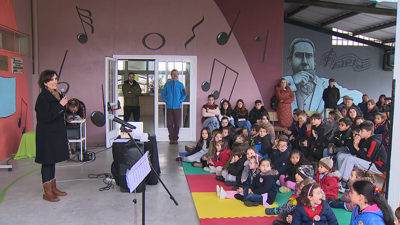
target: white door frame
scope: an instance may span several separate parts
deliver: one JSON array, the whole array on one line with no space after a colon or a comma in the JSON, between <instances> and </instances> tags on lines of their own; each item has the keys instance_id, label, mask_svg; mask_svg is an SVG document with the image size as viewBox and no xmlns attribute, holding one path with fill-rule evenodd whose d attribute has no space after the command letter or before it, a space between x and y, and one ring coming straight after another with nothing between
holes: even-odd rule
<instances>
[{"instance_id":1,"label":"white door frame","mask_svg":"<svg viewBox=\"0 0 400 225\"><path fill-rule=\"evenodd\" d=\"M196 129L197 93L197 56L172 55L113 55L114 59L155 59L155 69L154 73L155 81L158 80L158 65L156 65L156 60L173 60L177 59L182 60L182 59L186 60L190 60L192 64L190 74L190 123L190 135L186 141L196 141ZM154 85L154 114L155 116L154 121L154 125L155 135L160 136L157 134L168 132L167 128L158 128L158 82L155 82ZM169 141L169 139L162 139L161 136L156 138L159 141ZM181 128L181 133L184 128Z\"/></svg>"},{"instance_id":2,"label":"white door frame","mask_svg":"<svg viewBox=\"0 0 400 225\"><path fill-rule=\"evenodd\" d=\"M116 116L114 111L109 112L108 109L108 103L110 90L109 89L109 62L114 62L114 75L113 79L114 87L114 92L113 94L114 98L112 102L109 103L112 107L117 105L118 98L118 94L117 92L118 88L117 79L118 75L117 66L117 59L109 57L105 57L105 101L104 103L106 108L105 112L106 130L106 148L110 148L112 144L111 140L115 139L118 136L119 132L117 124L108 118L109 114Z\"/></svg>"}]
</instances>

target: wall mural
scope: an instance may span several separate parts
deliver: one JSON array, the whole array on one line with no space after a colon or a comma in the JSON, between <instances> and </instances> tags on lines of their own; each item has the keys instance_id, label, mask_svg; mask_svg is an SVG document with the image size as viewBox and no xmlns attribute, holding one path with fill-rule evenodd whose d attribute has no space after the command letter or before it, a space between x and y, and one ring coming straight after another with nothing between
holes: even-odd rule
<instances>
[{"instance_id":1,"label":"wall mural","mask_svg":"<svg viewBox=\"0 0 400 225\"><path fill-rule=\"evenodd\" d=\"M86 9L81 9L76 6L76 9L78 13L80 19L84 32L85 33L79 33L77 36L78 41L82 44L85 44L88 40L88 38L86 30L84 24L85 23L91 27L91 34L93 34L94 33L93 20L91 17L92 15L90 11ZM81 12L88 14L86 15L82 14ZM85 19L89 20L90 22L90 23L87 21Z\"/></svg>"},{"instance_id":2,"label":"wall mural","mask_svg":"<svg viewBox=\"0 0 400 225\"><path fill-rule=\"evenodd\" d=\"M194 29L198 26L204 22L204 15L202 19L203 20L201 20L192 27L192 33L193 33L192 37L187 40L184 44L185 50L187 46L195 37Z\"/></svg>"},{"instance_id":3,"label":"wall mural","mask_svg":"<svg viewBox=\"0 0 400 225\"><path fill-rule=\"evenodd\" d=\"M16 77L1 77L0 75L0 106L1 104L0 111L0 118L4 118L8 117L12 115L16 112Z\"/></svg>"},{"instance_id":4,"label":"wall mural","mask_svg":"<svg viewBox=\"0 0 400 225\"><path fill-rule=\"evenodd\" d=\"M284 76L293 92L295 97L295 99L292 104L293 109L299 108L306 111L317 111L321 113L324 111L324 102L322 99L323 92L329 85L329 78L322 78L317 75L315 67L316 65L316 60L315 55L316 49L314 43L310 39L304 38L295 38L289 46L289 55L287 59L288 64L292 67L293 75ZM336 83L336 87L340 90L341 97L347 95L354 98L354 103L357 104L362 98L362 93L357 90L349 90Z\"/></svg>"},{"instance_id":5,"label":"wall mural","mask_svg":"<svg viewBox=\"0 0 400 225\"><path fill-rule=\"evenodd\" d=\"M329 52L325 53L321 58L321 60L318 66L322 65L327 68L328 64L332 70L335 69L346 67L352 67L354 72L359 72L364 71L371 68L371 60L370 58L364 59L359 58L357 55L350 53L338 57L336 56L336 52L332 48Z\"/></svg>"},{"instance_id":6,"label":"wall mural","mask_svg":"<svg viewBox=\"0 0 400 225\"><path fill-rule=\"evenodd\" d=\"M218 99L220 96L221 91L223 86L226 74L228 69L237 75L234 81L230 95L228 99L228 101L230 101L236 82L238 78L239 73L217 59L214 59L212 68L211 70L210 81L204 81L201 85L202 90L205 92L207 92L210 88L210 86L212 81L213 73L214 75L215 62L217 62L224 67L224 71L219 91L217 90L212 91L211 95L212 94L214 95L215 99ZM221 101L222 102L224 99L221 100Z\"/></svg>"}]
</instances>

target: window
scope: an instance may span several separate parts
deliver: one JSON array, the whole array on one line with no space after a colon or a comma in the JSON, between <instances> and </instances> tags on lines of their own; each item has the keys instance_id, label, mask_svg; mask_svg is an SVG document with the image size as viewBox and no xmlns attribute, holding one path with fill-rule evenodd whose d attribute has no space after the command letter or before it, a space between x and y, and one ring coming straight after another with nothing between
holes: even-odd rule
<instances>
[{"instance_id":1,"label":"window","mask_svg":"<svg viewBox=\"0 0 400 225\"><path fill-rule=\"evenodd\" d=\"M332 36L332 45L352 46L369 46L369 45L362 43L350 40L345 39L337 36ZM382 41L378 39L362 35L356 35L355 37L362 39L379 43L382 43ZM335 32L346 34L352 36L353 36L353 33L348 31L342 30L337 28L333 28L331 29ZM394 46L394 43L385 43L385 44L390 46Z\"/></svg>"},{"instance_id":2,"label":"window","mask_svg":"<svg viewBox=\"0 0 400 225\"><path fill-rule=\"evenodd\" d=\"M30 55L29 36L19 33L13 31L2 27L0 27L0 49L2 49L14 52L20 53L24 55Z\"/></svg>"},{"instance_id":3,"label":"window","mask_svg":"<svg viewBox=\"0 0 400 225\"><path fill-rule=\"evenodd\" d=\"M118 95L123 97L122 90L122 86L124 81L128 79L128 73L135 73L135 79L139 84L142 90L142 94L145 95L152 93L154 93L154 60L144 60L136 59L134 60L118 60L117 65L118 63L118 89L119 87Z\"/></svg>"}]
</instances>

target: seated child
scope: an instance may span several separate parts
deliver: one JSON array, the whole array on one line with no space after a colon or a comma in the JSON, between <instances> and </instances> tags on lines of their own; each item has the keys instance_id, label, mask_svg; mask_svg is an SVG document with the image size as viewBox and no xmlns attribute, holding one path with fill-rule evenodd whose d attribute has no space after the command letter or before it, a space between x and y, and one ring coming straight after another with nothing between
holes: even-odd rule
<instances>
[{"instance_id":1,"label":"seated child","mask_svg":"<svg viewBox=\"0 0 400 225\"><path fill-rule=\"evenodd\" d=\"M271 136L267 133L267 129L268 129L266 124L261 124L259 127L259 137L253 141L253 146L257 148L259 154L263 156L263 158L268 158L271 153L272 153Z\"/></svg>"},{"instance_id":2,"label":"seated child","mask_svg":"<svg viewBox=\"0 0 400 225\"><path fill-rule=\"evenodd\" d=\"M217 175L217 180L224 181L226 186L236 186L237 176L239 176L238 180L239 179L240 179L244 168L244 164L246 160L247 160L243 150L244 146L245 145L238 145L233 148L230 163L228 169L229 170L223 170L221 176L218 176ZM220 179L218 179L218 177L220 177Z\"/></svg>"},{"instance_id":3,"label":"seated child","mask_svg":"<svg viewBox=\"0 0 400 225\"><path fill-rule=\"evenodd\" d=\"M176 158L176 161L195 162L200 162L201 157L208 152L209 144L210 146L211 137L211 133L209 128L207 127L203 128L202 127L200 138L195 148L190 153L183 157L180 157Z\"/></svg>"},{"instance_id":4,"label":"seated child","mask_svg":"<svg viewBox=\"0 0 400 225\"><path fill-rule=\"evenodd\" d=\"M262 101L260 100L256 100L255 102L255 106L253 108L250 112L249 117L249 119L252 125L254 125L256 123L260 123L261 121L261 115L264 114L268 114L268 112L262 104Z\"/></svg>"},{"instance_id":5,"label":"seated child","mask_svg":"<svg viewBox=\"0 0 400 225\"><path fill-rule=\"evenodd\" d=\"M352 211L355 209L356 205L352 204L351 201L351 187L350 190L340 198L339 199L329 198L328 199L329 205L333 208L342 208L348 211ZM376 180L373 174L369 171L365 171L357 167L354 167L353 172L352 170L351 175L348 183L350 187L356 180L367 180L375 184Z\"/></svg>"},{"instance_id":6,"label":"seated child","mask_svg":"<svg viewBox=\"0 0 400 225\"><path fill-rule=\"evenodd\" d=\"M301 191L303 187L309 184L316 184L315 180L310 179L306 179L299 183L298 190L290 196L288 201L281 206L274 208L266 208L264 212L268 215L274 215L279 214L282 219L285 220L288 215L292 215L292 213L298 204L300 202L298 198ZM288 224L284 222L283 222L282 224Z\"/></svg>"},{"instance_id":7,"label":"seated child","mask_svg":"<svg viewBox=\"0 0 400 225\"><path fill-rule=\"evenodd\" d=\"M236 143L242 143L247 144L249 143L249 139L248 135L247 135L243 133L239 135L237 135L235 142Z\"/></svg>"},{"instance_id":8,"label":"seated child","mask_svg":"<svg viewBox=\"0 0 400 225\"><path fill-rule=\"evenodd\" d=\"M369 181L363 180L358 180L353 183L352 187L351 202L357 206L353 211L351 218L351 225L385 225L393 224L394 219L392 210L384 198L377 190L376 186Z\"/></svg>"},{"instance_id":9,"label":"seated child","mask_svg":"<svg viewBox=\"0 0 400 225\"><path fill-rule=\"evenodd\" d=\"M259 124L256 124L252 126L251 130L250 139L249 137L249 142L252 146L254 141L256 138L257 140L259 133L258 135L259 131Z\"/></svg>"},{"instance_id":10,"label":"seated child","mask_svg":"<svg viewBox=\"0 0 400 225\"><path fill-rule=\"evenodd\" d=\"M293 149L289 156L288 168L287 173L281 174L279 179L281 188L280 186L279 191L282 193L286 193L296 189L296 182L295 175L297 172L297 170L300 166L305 165L310 165L309 161L305 158L302 152L296 149ZM311 174L311 180L315 174Z\"/></svg>"},{"instance_id":11,"label":"seated child","mask_svg":"<svg viewBox=\"0 0 400 225\"><path fill-rule=\"evenodd\" d=\"M257 206L261 204L265 207L271 206L275 200L277 194L276 185L276 180L278 177L278 172L272 168L270 159L265 158L260 161L259 167L260 173L256 175L255 180L248 188L246 192L244 192L244 196L237 194L234 197L242 201L243 201L246 206Z\"/></svg>"},{"instance_id":12,"label":"seated child","mask_svg":"<svg viewBox=\"0 0 400 225\"><path fill-rule=\"evenodd\" d=\"M334 137L328 144L328 146L324 151L323 156L326 157L330 156L334 158L336 158L338 152L349 152L349 150L353 144L352 132L351 127L352 123L350 118L344 117L346 118L341 118L339 121L339 131L335 132Z\"/></svg>"},{"instance_id":13,"label":"seated child","mask_svg":"<svg viewBox=\"0 0 400 225\"><path fill-rule=\"evenodd\" d=\"M336 198L338 197L339 189L338 183L340 180L340 175L338 171L332 172L333 165L333 161L331 157L325 157L327 158L322 158L319 162L319 166L317 172L316 179L316 183L319 184L322 189L325 193L327 198L332 197L332 198Z\"/></svg>"},{"instance_id":14,"label":"seated child","mask_svg":"<svg viewBox=\"0 0 400 225\"><path fill-rule=\"evenodd\" d=\"M353 146L356 151L356 156L352 155L346 157L342 165L339 170L342 177L342 181L340 185L345 188L348 180L355 165L356 166L365 170L369 169L372 173L377 174L381 174L386 172L387 153L383 146L381 145L382 135L373 134L374 130L374 124L370 121L366 121L359 125L360 131L360 135L354 138ZM370 161L375 160L372 162Z\"/></svg>"},{"instance_id":15,"label":"seated child","mask_svg":"<svg viewBox=\"0 0 400 225\"><path fill-rule=\"evenodd\" d=\"M360 117L356 117L354 122L353 125L359 125L365 121L365 119L363 117L359 116Z\"/></svg>"},{"instance_id":16,"label":"seated child","mask_svg":"<svg viewBox=\"0 0 400 225\"><path fill-rule=\"evenodd\" d=\"M374 134L382 134L386 131L388 130L386 124L386 117L385 115L381 113L377 113L375 116L375 119Z\"/></svg>"},{"instance_id":17,"label":"seated child","mask_svg":"<svg viewBox=\"0 0 400 225\"><path fill-rule=\"evenodd\" d=\"M221 132L218 130L220 129L216 129L212 131L212 139L208 148L208 152L201 157L200 162L201 163L192 162L192 166L196 167L200 167L203 168L208 167L208 160L213 158L214 156L214 150L217 142L222 140L223 138ZM208 170L207 168L206 170Z\"/></svg>"},{"instance_id":18,"label":"seated child","mask_svg":"<svg viewBox=\"0 0 400 225\"><path fill-rule=\"evenodd\" d=\"M314 162L319 160L324 157L323 156L323 152L326 147L328 143L327 137L325 135L325 125L322 120L322 114L318 113L316 113L311 116L311 125L312 125L310 138L303 143L302 151L306 156L305 152L307 148L308 150L308 159L310 162Z\"/></svg>"},{"instance_id":19,"label":"seated child","mask_svg":"<svg viewBox=\"0 0 400 225\"><path fill-rule=\"evenodd\" d=\"M222 186L221 188L218 184L216 187L217 192L217 196L221 198L219 199L232 198L241 199L244 195L248 195L248 191L250 186L254 183L258 172L259 161L261 160L261 156L257 155L253 155L255 156L251 156L248 160L249 161L247 175L245 182L235 191L225 191Z\"/></svg>"},{"instance_id":20,"label":"seated child","mask_svg":"<svg viewBox=\"0 0 400 225\"><path fill-rule=\"evenodd\" d=\"M219 128L222 134L222 128L229 128L232 136L235 137L237 135L235 127L231 124L228 118L228 117L223 116L225 117L222 117L220 124L220 128Z\"/></svg>"},{"instance_id":21,"label":"seated child","mask_svg":"<svg viewBox=\"0 0 400 225\"><path fill-rule=\"evenodd\" d=\"M288 143L287 139L279 139L277 144L278 149L273 151L271 155L272 165L273 163L273 168L278 171L280 176L279 180L281 180L281 176L283 176L282 180L286 176L284 175L288 174L289 166L288 161L289 163L289 159L290 153L288 149Z\"/></svg>"},{"instance_id":22,"label":"seated child","mask_svg":"<svg viewBox=\"0 0 400 225\"><path fill-rule=\"evenodd\" d=\"M334 213L327 202L323 200L323 195L322 190L318 184L308 184L303 187L299 196L300 202L303 204L299 204L296 208L292 220L292 225L311 224L320 224L337 225L338 222Z\"/></svg>"},{"instance_id":23,"label":"seated child","mask_svg":"<svg viewBox=\"0 0 400 225\"><path fill-rule=\"evenodd\" d=\"M234 139L231 133L231 132L230 128L227 127L223 127L221 130L222 135L224 140L227 141L229 149L232 149L233 141Z\"/></svg>"},{"instance_id":24,"label":"seated child","mask_svg":"<svg viewBox=\"0 0 400 225\"><path fill-rule=\"evenodd\" d=\"M253 156L259 155L257 153L257 149L253 146L249 147L248 148L246 151L246 157L247 159L244 164L244 169L242 173L241 180L240 186L239 184L237 187L243 186L241 184L243 184L246 180L248 178L249 168L250 158Z\"/></svg>"},{"instance_id":25,"label":"seated child","mask_svg":"<svg viewBox=\"0 0 400 225\"><path fill-rule=\"evenodd\" d=\"M211 173L215 173L218 171L222 171L223 166L227 163L231 155L231 151L228 148L228 143L224 140L222 139L216 143L214 151L214 156L212 159L208 160L208 163L209 167L204 167L204 170L209 172Z\"/></svg>"},{"instance_id":26,"label":"seated child","mask_svg":"<svg viewBox=\"0 0 400 225\"><path fill-rule=\"evenodd\" d=\"M261 114L261 123L266 125L267 133L268 134L271 136L271 144L275 139L275 132L274 127L269 121L269 115L268 113L264 114L265 113Z\"/></svg>"}]
</instances>

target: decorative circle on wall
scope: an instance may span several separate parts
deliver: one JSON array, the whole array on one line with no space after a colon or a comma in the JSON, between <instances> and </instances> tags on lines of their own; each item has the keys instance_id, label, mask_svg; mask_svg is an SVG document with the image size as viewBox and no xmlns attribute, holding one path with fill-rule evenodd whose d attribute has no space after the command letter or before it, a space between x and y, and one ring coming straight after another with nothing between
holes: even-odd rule
<instances>
[{"instance_id":1,"label":"decorative circle on wall","mask_svg":"<svg viewBox=\"0 0 400 225\"><path fill-rule=\"evenodd\" d=\"M77 35L77 39L80 43L85 44L88 40L88 38L86 34L80 33Z\"/></svg>"},{"instance_id":2,"label":"decorative circle on wall","mask_svg":"<svg viewBox=\"0 0 400 225\"><path fill-rule=\"evenodd\" d=\"M152 32L154 33L149 33L144 36L142 40L143 45L148 49L153 50L157 50L161 48L165 45L165 38L162 34L156 33ZM162 42L160 46L156 48L152 48L150 47L146 44L146 40L148 36L152 35L153 34L158 35L162 40Z\"/></svg>"},{"instance_id":3,"label":"decorative circle on wall","mask_svg":"<svg viewBox=\"0 0 400 225\"><path fill-rule=\"evenodd\" d=\"M201 87L204 92L207 92L210 88L210 83L206 81L204 81L201 86Z\"/></svg>"}]
</instances>

